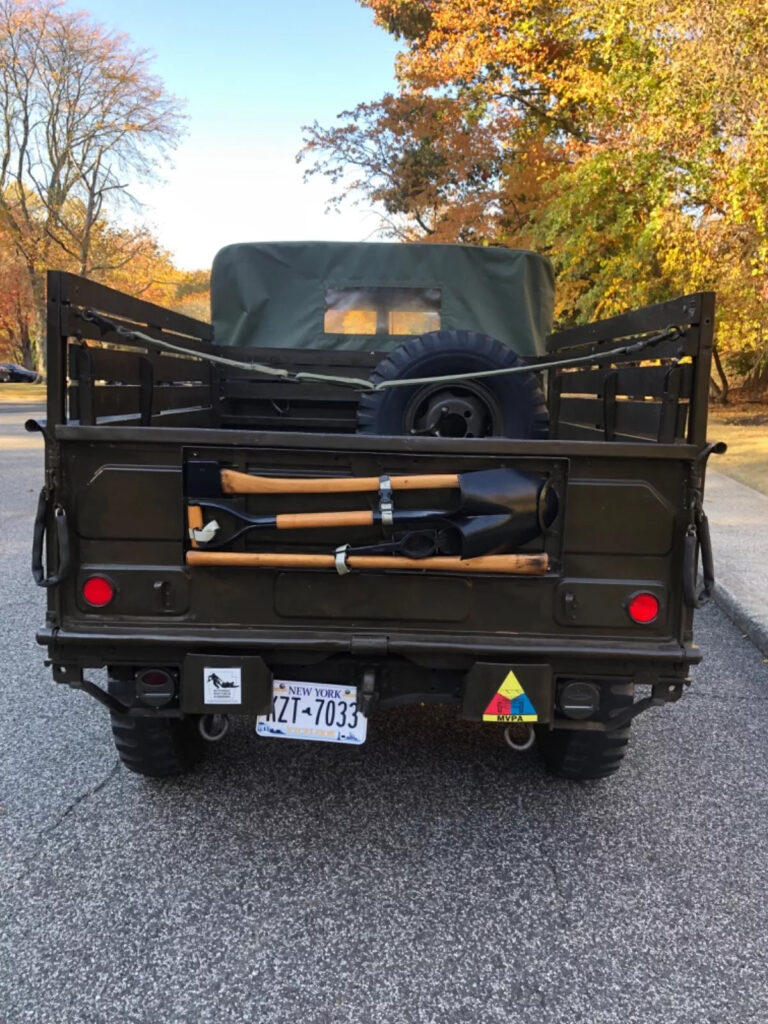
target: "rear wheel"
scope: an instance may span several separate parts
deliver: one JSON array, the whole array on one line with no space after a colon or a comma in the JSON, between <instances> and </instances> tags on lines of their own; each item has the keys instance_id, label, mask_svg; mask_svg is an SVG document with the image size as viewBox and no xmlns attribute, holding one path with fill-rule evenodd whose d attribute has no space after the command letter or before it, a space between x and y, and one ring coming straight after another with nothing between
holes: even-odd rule
<instances>
[{"instance_id":1,"label":"rear wheel","mask_svg":"<svg viewBox=\"0 0 768 1024\"><path fill-rule=\"evenodd\" d=\"M624 757L629 740L631 724L622 728L606 731L549 729L543 726L537 727L536 734L537 751L550 772L562 778L578 780L600 779L611 775L617 771ZM609 722L610 718L632 705L634 688L632 683L618 683L610 686L604 691L601 705L604 719Z\"/></svg>"},{"instance_id":2,"label":"rear wheel","mask_svg":"<svg viewBox=\"0 0 768 1024\"><path fill-rule=\"evenodd\" d=\"M200 759L203 749L203 741L198 729L196 715L182 718L148 717L136 717L110 712L114 744L123 765L131 771L147 777L165 777L183 774L191 770Z\"/></svg>"}]
</instances>

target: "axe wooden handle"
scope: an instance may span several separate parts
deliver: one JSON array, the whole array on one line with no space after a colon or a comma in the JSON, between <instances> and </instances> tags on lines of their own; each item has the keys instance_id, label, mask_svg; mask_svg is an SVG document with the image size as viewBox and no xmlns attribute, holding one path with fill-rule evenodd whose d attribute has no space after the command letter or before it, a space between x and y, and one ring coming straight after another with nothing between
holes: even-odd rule
<instances>
[{"instance_id":1,"label":"axe wooden handle","mask_svg":"<svg viewBox=\"0 0 768 1024\"><path fill-rule=\"evenodd\" d=\"M550 567L547 554L499 554L466 559L449 556L439 556L420 559L413 559L397 556L351 555L346 559L350 569L397 569L460 572L500 573L528 575L544 575ZM202 566L231 566L273 568L335 568L335 559L333 555L317 554L281 553L209 552L190 550L186 556L187 564Z\"/></svg>"},{"instance_id":2,"label":"axe wooden handle","mask_svg":"<svg viewBox=\"0 0 768 1024\"><path fill-rule=\"evenodd\" d=\"M223 468L221 472L222 491L227 494L240 494L337 493L377 492L380 488L380 477L338 478L285 478L257 476ZM433 475L397 476L390 477L392 490L426 490L456 488L460 485L458 474L431 474Z\"/></svg>"}]
</instances>

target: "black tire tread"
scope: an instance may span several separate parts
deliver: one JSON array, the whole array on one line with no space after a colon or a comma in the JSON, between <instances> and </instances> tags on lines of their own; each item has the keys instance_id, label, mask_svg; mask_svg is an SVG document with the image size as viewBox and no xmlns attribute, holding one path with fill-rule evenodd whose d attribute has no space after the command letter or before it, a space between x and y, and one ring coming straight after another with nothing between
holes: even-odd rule
<instances>
[{"instance_id":1,"label":"black tire tread","mask_svg":"<svg viewBox=\"0 0 768 1024\"><path fill-rule=\"evenodd\" d=\"M552 730L541 727L537 730L537 748L549 771L560 778L584 781L605 778L615 773L621 765L627 749L631 732L631 724L622 728L608 731ZM606 719L631 706L633 699L633 684L616 684L606 689L603 700L603 711Z\"/></svg>"},{"instance_id":2,"label":"black tire tread","mask_svg":"<svg viewBox=\"0 0 768 1024\"><path fill-rule=\"evenodd\" d=\"M192 769L202 754L203 742L197 728L197 721L193 718L180 719L126 716L111 712L111 724L115 748L124 766L131 771L147 777L167 777L186 773Z\"/></svg>"},{"instance_id":3,"label":"black tire tread","mask_svg":"<svg viewBox=\"0 0 768 1024\"><path fill-rule=\"evenodd\" d=\"M436 375L431 373L428 366L423 369L421 365L451 354L470 360L474 364L471 369L508 368L525 365L525 361L513 350L496 339L476 332L440 330L410 339L390 352L377 366L369 377L375 385L384 381ZM529 437L533 439L546 439L549 435L549 415L545 397L535 373L513 375L519 393L525 396L531 407L531 421ZM382 397L388 392L368 392L361 395L358 406L357 429L360 434L382 434L378 426Z\"/></svg>"}]
</instances>

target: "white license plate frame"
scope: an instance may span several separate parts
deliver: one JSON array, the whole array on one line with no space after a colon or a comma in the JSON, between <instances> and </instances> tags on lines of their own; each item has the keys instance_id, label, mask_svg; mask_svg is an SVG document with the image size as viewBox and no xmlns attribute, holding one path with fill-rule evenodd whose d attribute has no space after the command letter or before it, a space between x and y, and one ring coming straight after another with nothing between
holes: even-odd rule
<instances>
[{"instance_id":1,"label":"white license plate frame","mask_svg":"<svg viewBox=\"0 0 768 1024\"><path fill-rule=\"evenodd\" d=\"M257 716L256 728L257 735L267 738L299 740L357 745L364 743L367 735L367 719L357 709L357 687L338 684L276 679L273 683L273 706L270 714Z\"/></svg>"}]
</instances>

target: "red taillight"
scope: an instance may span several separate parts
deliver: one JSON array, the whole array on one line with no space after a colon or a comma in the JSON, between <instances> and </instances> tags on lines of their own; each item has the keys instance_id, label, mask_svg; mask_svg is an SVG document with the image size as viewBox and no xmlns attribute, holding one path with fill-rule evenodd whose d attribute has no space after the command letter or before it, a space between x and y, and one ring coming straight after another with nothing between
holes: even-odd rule
<instances>
[{"instance_id":1,"label":"red taillight","mask_svg":"<svg viewBox=\"0 0 768 1024\"><path fill-rule=\"evenodd\" d=\"M137 678L143 683L153 687L160 686L171 686L173 682L172 678L167 671L156 669L148 669L141 672Z\"/></svg>"},{"instance_id":2,"label":"red taillight","mask_svg":"<svg viewBox=\"0 0 768 1024\"><path fill-rule=\"evenodd\" d=\"M85 581L82 590L83 597L88 604L97 607L103 607L110 603L114 597L115 593L115 588L111 581L104 577L98 576L92 576Z\"/></svg>"},{"instance_id":3,"label":"red taillight","mask_svg":"<svg viewBox=\"0 0 768 1024\"><path fill-rule=\"evenodd\" d=\"M657 618L660 606L659 601L653 594L647 593L640 593L633 596L628 605L628 612L632 620L639 624L647 624L652 622Z\"/></svg>"}]
</instances>

